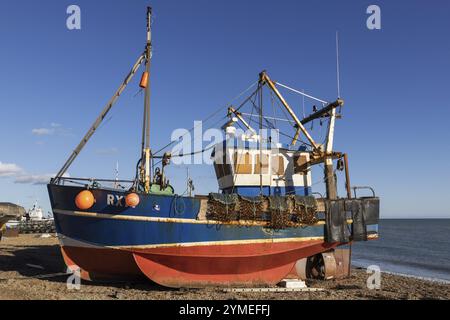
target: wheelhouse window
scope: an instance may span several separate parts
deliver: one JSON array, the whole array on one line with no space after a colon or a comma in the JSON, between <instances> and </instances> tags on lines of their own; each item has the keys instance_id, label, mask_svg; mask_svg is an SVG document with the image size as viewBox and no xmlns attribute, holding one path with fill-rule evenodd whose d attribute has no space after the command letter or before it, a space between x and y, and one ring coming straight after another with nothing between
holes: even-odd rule
<instances>
[{"instance_id":1,"label":"wheelhouse window","mask_svg":"<svg viewBox=\"0 0 450 320\"><path fill-rule=\"evenodd\" d=\"M238 174L251 174L252 172L252 157L250 153L249 152L241 153L240 153L236 151L234 154L234 163L235 173Z\"/></svg>"},{"instance_id":2,"label":"wheelhouse window","mask_svg":"<svg viewBox=\"0 0 450 320\"><path fill-rule=\"evenodd\" d=\"M262 162L260 162L260 156L258 153L256 156L255 168L254 173L257 174L261 174L260 167L262 167L262 174L268 174L269 162L269 155L265 154L262 155Z\"/></svg>"},{"instance_id":3,"label":"wheelhouse window","mask_svg":"<svg viewBox=\"0 0 450 320\"><path fill-rule=\"evenodd\" d=\"M231 166L228 161L226 153L223 153L223 156L216 162L214 162L214 166L217 178L219 179L223 177L231 174Z\"/></svg>"},{"instance_id":4,"label":"wheelhouse window","mask_svg":"<svg viewBox=\"0 0 450 320\"><path fill-rule=\"evenodd\" d=\"M272 174L282 176L285 174L285 170L284 157L280 155L276 156L273 156L272 159Z\"/></svg>"}]
</instances>

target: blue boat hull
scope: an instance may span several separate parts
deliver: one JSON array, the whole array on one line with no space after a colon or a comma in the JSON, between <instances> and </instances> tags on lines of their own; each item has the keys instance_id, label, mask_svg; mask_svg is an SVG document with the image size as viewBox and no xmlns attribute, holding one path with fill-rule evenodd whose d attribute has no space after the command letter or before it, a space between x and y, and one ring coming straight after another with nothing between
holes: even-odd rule
<instances>
[{"instance_id":1,"label":"blue boat hull","mask_svg":"<svg viewBox=\"0 0 450 320\"><path fill-rule=\"evenodd\" d=\"M195 287L209 285L264 285L277 283L291 271L298 260L333 248L343 243L324 243L324 223L319 223L311 226L274 230L269 228L263 223L244 226L238 223L213 221L199 218L201 207L201 199L197 198L163 195L139 195L140 203L134 208L125 206L125 192L105 189L91 189L95 199L95 204L87 210L80 210L76 207L74 199L85 188L50 184L48 188L57 230L66 263L81 268L85 278L135 276L142 274L162 285L173 287Z\"/></svg>"}]
</instances>

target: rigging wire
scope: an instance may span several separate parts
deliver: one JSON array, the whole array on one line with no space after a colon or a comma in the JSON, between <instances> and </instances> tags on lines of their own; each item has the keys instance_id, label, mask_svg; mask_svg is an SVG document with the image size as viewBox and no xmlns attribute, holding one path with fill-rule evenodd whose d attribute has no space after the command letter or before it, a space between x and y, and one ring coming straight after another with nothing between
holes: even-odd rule
<instances>
[{"instance_id":1,"label":"rigging wire","mask_svg":"<svg viewBox=\"0 0 450 320\"><path fill-rule=\"evenodd\" d=\"M276 110L274 100L273 92L271 91L270 90L270 95L272 108L274 121L275 126L277 126L276 114Z\"/></svg>"},{"instance_id":2,"label":"rigging wire","mask_svg":"<svg viewBox=\"0 0 450 320\"><path fill-rule=\"evenodd\" d=\"M191 156L196 154L203 153L214 148L217 145L212 145L206 148L201 149L203 150L194 151L189 153L183 153L175 155L172 155L172 158L176 157L180 157Z\"/></svg>"},{"instance_id":3,"label":"rigging wire","mask_svg":"<svg viewBox=\"0 0 450 320\"><path fill-rule=\"evenodd\" d=\"M328 104L328 102L324 100L320 99L305 93L301 91L297 90L285 85L278 82L274 82L278 85L284 88L296 93L304 96L311 99L322 103L323 104Z\"/></svg>"},{"instance_id":4,"label":"rigging wire","mask_svg":"<svg viewBox=\"0 0 450 320\"><path fill-rule=\"evenodd\" d=\"M173 155L171 156L172 158L177 157L191 156L196 154L203 153L215 147L215 145L210 146L210 147L188 153L182 154ZM152 163L152 171L154 171L154 168L159 165L162 161L162 159L161 158L158 162L154 163ZM222 121L223 121L223 118L220 119L209 127L213 127ZM181 138L186 135L186 134L180 137ZM179 141L173 141L173 143L177 142ZM154 159L154 157L151 158Z\"/></svg>"},{"instance_id":5,"label":"rigging wire","mask_svg":"<svg viewBox=\"0 0 450 320\"><path fill-rule=\"evenodd\" d=\"M270 129L276 129L276 127L265 117L263 117L263 118L267 124ZM252 115L254 110L257 112L260 112L260 107L256 106L255 101L251 100L253 106L252 111Z\"/></svg>"},{"instance_id":6,"label":"rigging wire","mask_svg":"<svg viewBox=\"0 0 450 320\"><path fill-rule=\"evenodd\" d=\"M276 129L277 127L265 117L263 117L267 125L263 126L266 129ZM254 100L250 99L250 101L252 105L252 115L254 111L258 112L259 109ZM285 133L278 129L279 134L283 135L284 136L293 140L295 138L294 137ZM276 102L278 106L283 112L286 118L289 118L288 117L286 111L281 107L280 103L277 99ZM300 139L297 139L299 142L312 148L311 144ZM250 116L249 123L260 124ZM290 120L286 119L286 122ZM243 127L239 125L241 128ZM256 101L256 96L255 99Z\"/></svg>"},{"instance_id":7,"label":"rigging wire","mask_svg":"<svg viewBox=\"0 0 450 320\"><path fill-rule=\"evenodd\" d=\"M133 96L133 98L135 98L140 94L143 92L143 88L140 88Z\"/></svg>"},{"instance_id":8,"label":"rigging wire","mask_svg":"<svg viewBox=\"0 0 450 320\"><path fill-rule=\"evenodd\" d=\"M279 134L284 136L288 138L293 140L294 138L294 137L281 131L278 131ZM300 138L297 139L301 144L306 145L312 148L312 145L309 143L300 139ZM269 129L271 128L268 127L263 125L264 128ZM256 120L252 120L252 122L256 122L257 124Z\"/></svg>"},{"instance_id":9,"label":"rigging wire","mask_svg":"<svg viewBox=\"0 0 450 320\"><path fill-rule=\"evenodd\" d=\"M306 96L302 95L302 110L303 118L304 118L306 117L305 112L305 97ZM304 89L302 89L303 94L304 93Z\"/></svg>"},{"instance_id":10,"label":"rigging wire","mask_svg":"<svg viewBox=\"0 0 450 320\"><path fill-rule=\"evenodd\" d=\"M250 101L252 109L250 114L249 123L259 124L253 117L255 111L258 111L258 107L256 104L256 96L259 90L262 90L262 86L258 85L255 91L240 104L235 110L239 110ZM277 84L303 96L303 113L304 111L304 98L307 97L325 104L327 102L291 88L277 82ZM212 146L196 151L188 153L183 153L176 155L171 156L173 157L181 157L190 156L208 151L215 147L213 144ZM238 99L258 83L258 81L256 81L229 102L228 106L234 101ZM287 121L291 122L288 118L286 111L280 106L280 102L273 97L273 93L271 92L272 103L274 112L276 111L273 101L276 100L278 107L282 110ZM277 125L275 125L265 117L263 117L266 124L261 126L266 129L275 129ZM203 120L203 123L210 120L222 110L223 106L222 106ZM172 141L165 146L154 153L157 154L177 142L178 141ZM279 134L293 140L294 137L282 131L278 130ZM298 139L301 144L311 147L313 146L305 141ZM219 120L209 127L210 128L221 122L226 116L219 119ZM197 125L192 128L180 138L182 138L200 125ZM243 131L247 130L238 122L238 125ZM162 159L152 165L154 167L161 163ZM323 128L321 131L321 138L323 135ZM276 121L276 117L272 118Z\"/></svg>"},{"instance_id":11,"label":"rigging wire","mask_svg":"<svg viewBox=\"0 0 450 320\"><path fill-rule=\"evenodd\" d=\"M254 107L255 103L252 99L253 96L256 101L257 94L263 87L262 86L258 81L258 86L254 93L242 103L238 110L244 106L248 101L251 101ZM234 163L235 167L240 165L240 161L242 158L242 154L239 158L237 151L234 157ZM234 193L236 187L236 183L238 175L236 173L233 178L233 182L232 186L231 193ZM262 140L261 135L261 131L259 134L259 143L261 147ZM242 128L241 124L239 122L238 125ZM253 117L249 118L253 121ZM252 116L253 114L253 107L252 109ZM262 159L259 160L262 161Z\"/></svg>"},{"instance_id":12,"label":"rigging wire","mask_svg":"<svg viewBox=\"0 0 450 320\"><path fill-rule=\"evenodd\" d=\"M245 113L241 113L241 114L250 116L249 123L256 124L258 123L252 118L254 111L258 112L258 106L256 106L255 100L250 99L252 106L251 114ZM277 120L293 123L289 118L287 113L285 109L281 106L279 101L275 99L276 100L276 104L282 111L286 119L277 119L275 116L271 119L275 121ZM327 136L324 136L324 126L327 123L322 123L319 134L319 141L322 141L322 144L324 144ZM263 118L267 124L264 128L269 129L275 129L278 127L269 121L267 116ZM278 132L283 136L288 138L293 139L294 137L282 131L278 128ZM300 139L298 139L301 144L311 147L313 146L309 143ZM314 119L311 123L311 131L314 127ZM273 98L273 94L271 91L271 98ZM329 118L324 121L329 122ZM321 122L323 121L321 118ZM304 102L304 95L303 100Z\"/></svg>"},{"instance_id":13,"label":"rigging wire","mask_svg":"<svg viewBox=\"0 0 450 320\"><path fill-rule=\"evenodd\" d=\"M216 145L213 145L205 149L182 155L175 155L172 157L180 157L198 154L203 153L213 148ZM258 81L256 81L250 86L245 90L242 92L232 100L230 101L229 105L231 105L231 103L239 98L245 93L251 89ZM260 86L258 84L258 88L243 102L241 104L236 110L239 110L243 105L247 103L249 99L255 95L258 91ZM221 107L209 116L207 118L204 122L208 121L215 116L218 112L222 110L223 107ZM157 151L155 154L165 149L177 141L172 141L164 147ZM215 126L228 116L225 116L219 119L219 120L209 127L210 128ZM192 127L187 133L186 133L179 138L182 138L199 126L199 125ZM154 167L158 166L162 161L162 159L157 162L152 164L152 172L154 169Z\"/></svg>"},{"instance_id":14,"label":"rigging wire","mask_svg":"<svg viewBox=\"0 0 450 320\"><path fill-rule=\"evenodd\" d=\"M101 129L108 124L117 113L115 110L120 110L117 108L112 110L111 110L107 119L102 122L96 130L96 132L100 131L100 129ZM133 99L135 98L140 94L142 94L143 90L141 87L132 97Z\"/></svg>"},{"instance_id":15,"label":"rigging wire","mask_svg":"<svg viewBox=\"0 0 450 320\"><path fill-rule=\"evenodd\" d=\"M184 137L186 135L191 132L198 127L211 119L215 116L221 111L222 111L224 107L220 106L219 108L203 120L197 125L193 127L187 132L182 136L180 138ZM259 82L257 81L253 82L248 88L243 91L229 102L226 106L231 105L233 101L234 101L238 99L247 92ZM157 151L153 153L155 155L174 144L177 141L172 141ZM219 119L222 120L227 117L226 116ZM239 108L236 110L239 110L240 106Z\"/></svg>"},{"instance_id":16,"label":"rigging wire","mask_svg":"<svg viewBox=\"0 0 450 320\"><path fill-rule=\"evenodd\" d=\"M284 119L278 117L274 117L264 116L269 120L273 120L274 122L278 121L292 123L290 124L295 124L295 122L294 120ZM251 116L253 116L253 114L244 112L241 112L242 115Z\"/></svg>"},{"instance_id":17,"label":"rigging wire","mask_svg":"<svg viewBox=\"0 0 450 320\"><path fill-rule=\"evenodd\" d=\"M254 114L254 108L252 108L251 113L250 119L252 119Z\"/></svg>"}]
</instances>

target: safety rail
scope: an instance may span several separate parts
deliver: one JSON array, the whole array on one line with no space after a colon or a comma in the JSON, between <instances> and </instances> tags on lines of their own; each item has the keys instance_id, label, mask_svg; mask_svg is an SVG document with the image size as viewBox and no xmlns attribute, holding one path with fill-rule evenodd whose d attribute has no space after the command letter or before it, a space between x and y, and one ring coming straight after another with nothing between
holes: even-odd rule
<instances>
[{"instance_id":1,"label":"safety rail","mask_svg":"<svg viewBox=\"0 0 450 320\"><path fill-rule=\"evenodd\" d=\"M376 197L375 191L372 187L368 186L353 186L352 188L354 193L354 197L357 198L356 190L371 190L373 197Z\"/></svg>"},{"instance_id":2,"label":"safety rail","mask_svg":"<svg viewBox=\"0 0 450 320\"><path fill-rule=\"evenodd\" d=\"M136 181L130 180L108 179L86 178L84 178L62 177L58 179L57 184L62 185L66 185L66 183L71 183L73 184L86 186L88 185L92 188L96 188L100 187L102 183L111 184L116 184L116 187L124 189L126 189L126 187L120 185L121 183L126 184L132 184Z\"/></svg>"}]
</instances>

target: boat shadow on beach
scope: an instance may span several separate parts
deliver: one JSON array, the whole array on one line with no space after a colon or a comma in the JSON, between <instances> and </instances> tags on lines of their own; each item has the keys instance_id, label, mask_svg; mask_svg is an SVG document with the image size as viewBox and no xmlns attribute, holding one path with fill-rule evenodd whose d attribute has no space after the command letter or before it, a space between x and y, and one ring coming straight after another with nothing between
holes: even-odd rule
<instances>
[{"instance_id":1,"label":"boat shadow on beach","mask_svg":"<svg viewBox=\"0 0 450 320\"><path fill-rule=\"evenodd\" d=\"M72 274L66 272L66 266L60 252L60 245L41 245L37 246L15 247L10 246L6 247L1 247L0 262L0 276L0 281L4 281L12 279L18 280L23 279L36 279L53 282L62 283L67 283L68 278ZM177 289L163 287L151 281L143 276L142 279L124 280L106 280L93 282L81 280L82 284L99 287L114 287L118 289L134 289L146 291L177 291ZM5 277L6 272L16 272L20 275Z\"/></svg>"}]
</instances>

